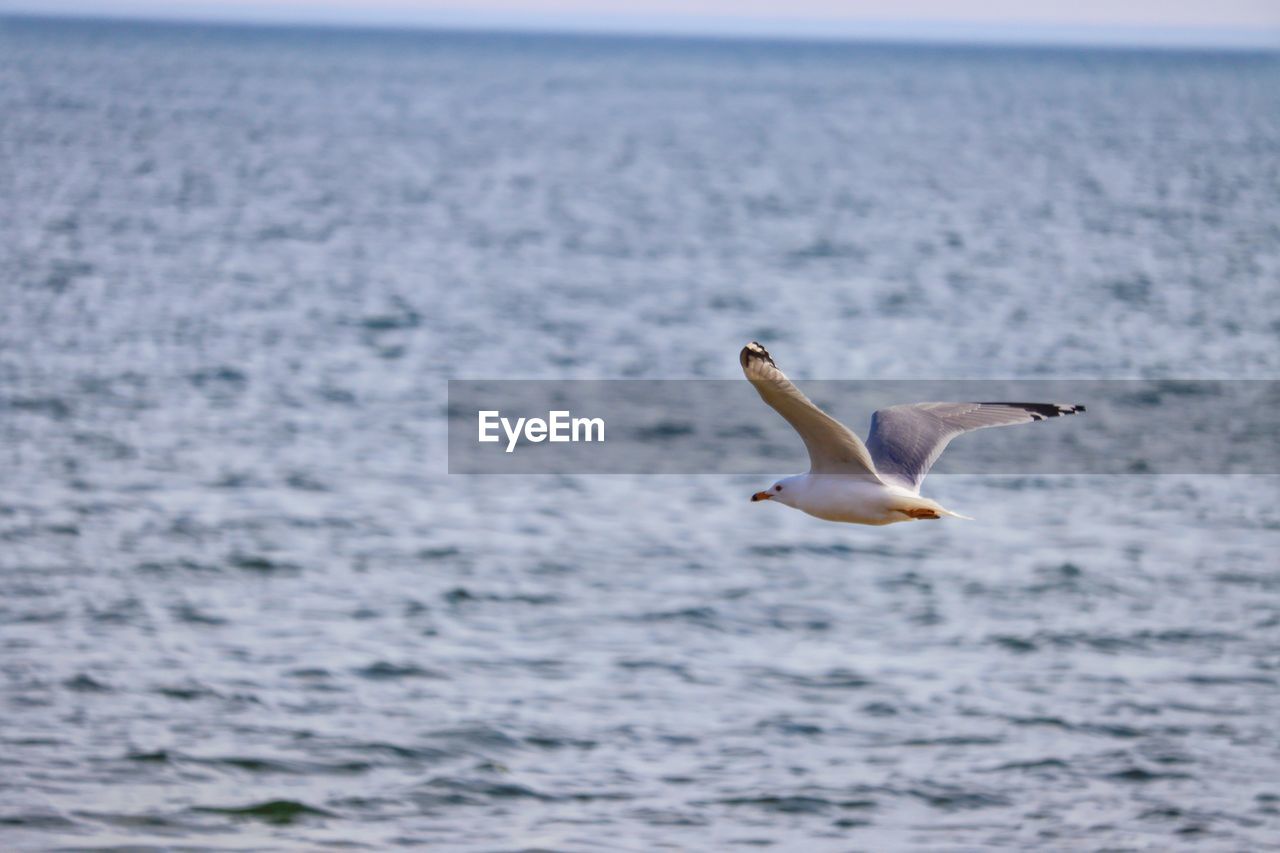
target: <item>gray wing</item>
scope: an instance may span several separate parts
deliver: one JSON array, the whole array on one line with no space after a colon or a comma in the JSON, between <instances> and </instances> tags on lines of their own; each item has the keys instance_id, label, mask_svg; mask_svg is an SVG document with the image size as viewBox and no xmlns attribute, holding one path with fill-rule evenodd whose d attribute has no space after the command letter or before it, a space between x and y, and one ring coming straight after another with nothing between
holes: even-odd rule
<instances>
[{"instance_id":1,"label":"gray wing","mask_svg":"<svg viewBox=\"0 0 1280 853\"><path fill-rule=\"evenodd\" d=\"M779 370L766 350L758 342L752 342L741 350L740 360L744 373L765 402L779 413L800 435L809 453L811 471L815 473L835 473L876 479L876 468L866 446L850 430L816 406Z\"/></svg>"},{"instance_id":2,"label":"gray wing","mask_svg":"<svg viewBox=\"0 0 1280 853\"><path fill-rule=\"evenodd\" d=\"M1026 423L1085 411L1085 406L1047 403L989 402L958 403L945 402L927 402L885 408L874 413L867 445L881 479L917 492L923 479L949 442L956 436L977 429Z\"/></svg>"}]
</instances>

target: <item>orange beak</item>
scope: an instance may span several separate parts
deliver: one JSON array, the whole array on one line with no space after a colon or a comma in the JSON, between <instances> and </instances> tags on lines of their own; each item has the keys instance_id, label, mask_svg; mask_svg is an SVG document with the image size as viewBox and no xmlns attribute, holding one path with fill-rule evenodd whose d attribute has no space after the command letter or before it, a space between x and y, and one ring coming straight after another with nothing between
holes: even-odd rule
<instances>
[{"instance_id":1,"label":"orange beak","mask_svg":"<svg viewBox=\"0 0 1280 853\"><path fill-rule=\"evenodd\" d=\"M753 502L771 499L772 495L766 491L761 491L752 495L751 500Z\"/></svg>"}]
</instances>

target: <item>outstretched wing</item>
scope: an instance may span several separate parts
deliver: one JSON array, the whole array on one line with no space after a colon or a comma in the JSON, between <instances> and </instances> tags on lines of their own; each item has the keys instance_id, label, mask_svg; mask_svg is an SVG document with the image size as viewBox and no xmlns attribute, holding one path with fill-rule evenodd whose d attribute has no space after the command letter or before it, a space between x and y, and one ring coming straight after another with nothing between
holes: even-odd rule
<instances>
[{"instance_id":1,"label":"outstretched wing","mask_svg":"<svg viewBox=\"0 0 1280 853\"><path fill-rule=\"evenodd\" d=\"M815 473L833 473L876 478L876 469L866 446L850 430L816 406L779 370L766 350L758 342L752 342L741 350L740 360L744 373L765 402L779 413L800 435L809 453L811 471Z\"/></svg>"},{"instance_id":2,"label":"outstretched wing","mask_svg":"<svg viewBox=\"0 0 1280 853\"><path fill-rule=\"evenodd\" d=\"M926 402L885 408L874 413L867 445L877 470L883 480L918 492L921 482L944 449L955 436L978 429L1026 423L1085 411L1085 406L1047 403L989 402L960 403L944 402Z\"/></svg>"}]
</instances>

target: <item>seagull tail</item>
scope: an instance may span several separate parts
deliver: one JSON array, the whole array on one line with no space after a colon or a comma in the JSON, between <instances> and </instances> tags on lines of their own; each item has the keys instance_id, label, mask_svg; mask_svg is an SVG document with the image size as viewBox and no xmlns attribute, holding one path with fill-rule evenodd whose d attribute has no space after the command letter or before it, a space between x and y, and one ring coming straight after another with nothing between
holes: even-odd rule
<instances>
[{"instance_id":1,"label":"seagull tail","mask_svg":"<svg viewBox=\"0 0 1280 853\"><path fill-rule=\"evenodd\" d=\"M968 516L957 513L944 507L935 500L918 496L913 496L893 508L910 519L939 519L945 517L949 517L967 520L975 520Z\"/></svg>"},{"instance_id":2,"label":"seagull tail","mask_svg":"<svg viewBox=\"0 0 1280 853\"><path fill-rule=\"evenodd\" d=\"M922 515L922 517L930 517L935 518L944 517L948 517L972 521L973 518L953 511L932 500L923 498L920 500L926 504L919 511L932 515Z\"/></svg>"}]
</instances>

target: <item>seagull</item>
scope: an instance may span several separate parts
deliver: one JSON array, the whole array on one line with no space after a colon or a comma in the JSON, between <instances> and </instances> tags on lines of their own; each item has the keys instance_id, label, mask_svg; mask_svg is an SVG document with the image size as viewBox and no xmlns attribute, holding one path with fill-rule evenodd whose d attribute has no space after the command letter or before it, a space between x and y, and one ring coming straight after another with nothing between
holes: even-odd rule
<instances>
[{"instance_id":1,"label":"seagull","mask_svg":"<svg viewBox=\"0 0 1280 853\"><path fill-rule=\"evenodd\" d=\"M1026 423L1083 412L1086 406L1046 403L992 402L926 402L891 406L874 412L866 445L853 432L815 405L781 372L763 346L753 341L743 348L739 356L744 373L764 401L777 412L800 434L810 457L810 472L780 479L768 489L753 494L751 501L775 501L824 520L869 525L949 517L968 519L919 494L922 480L953 437L978 429Z\"/></svg>"}]
</instances>

